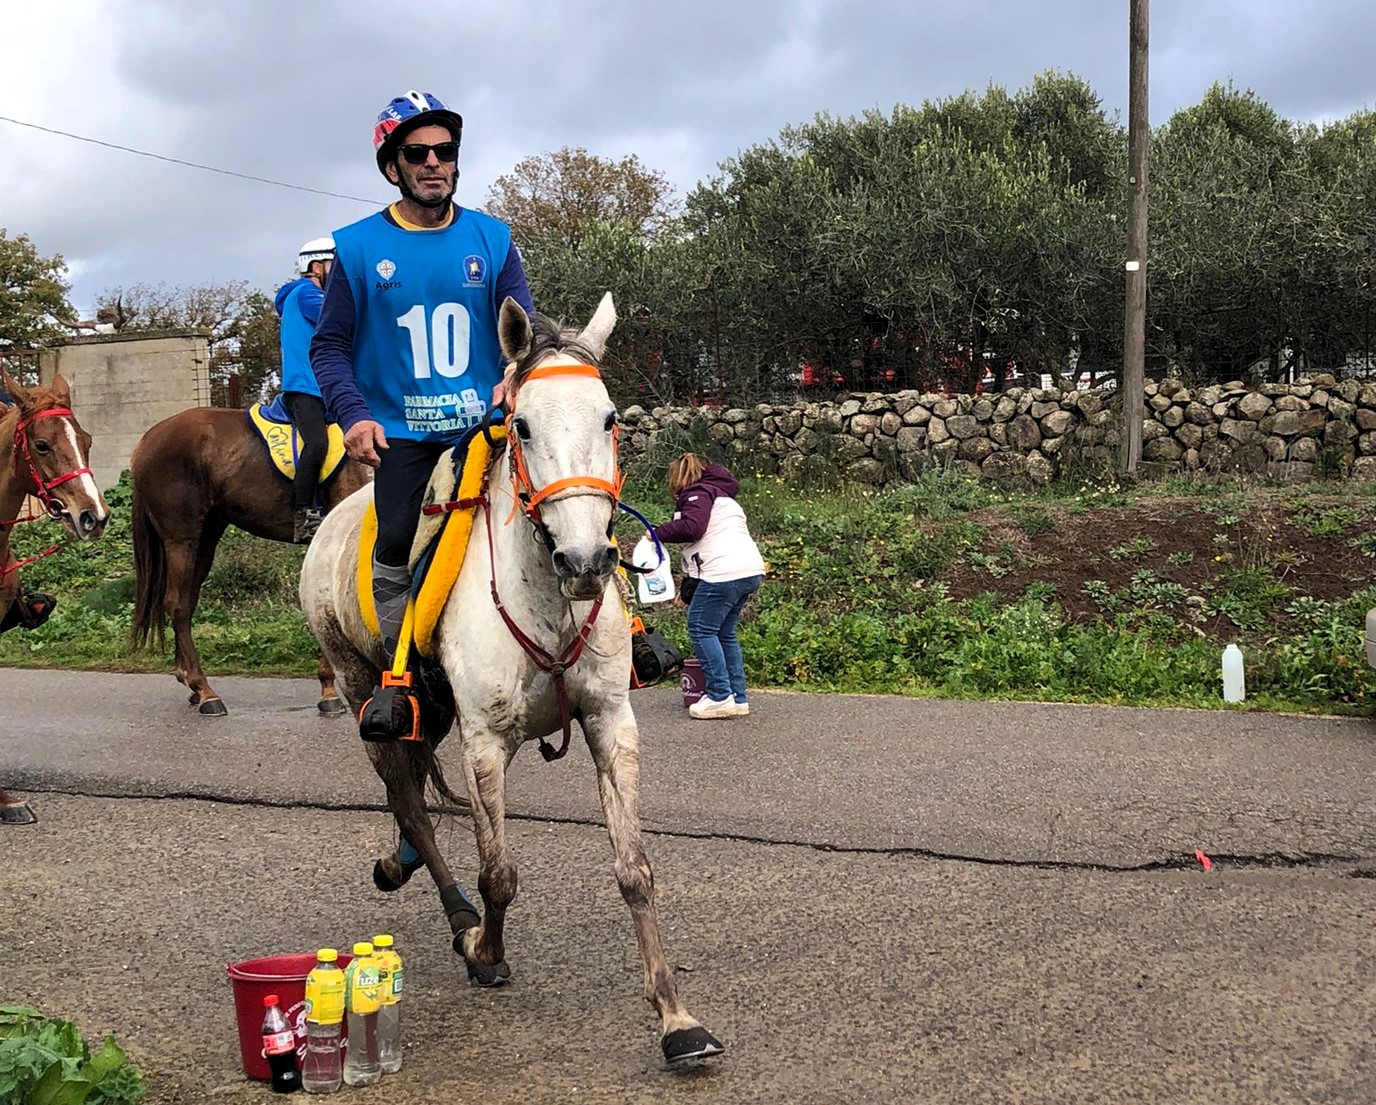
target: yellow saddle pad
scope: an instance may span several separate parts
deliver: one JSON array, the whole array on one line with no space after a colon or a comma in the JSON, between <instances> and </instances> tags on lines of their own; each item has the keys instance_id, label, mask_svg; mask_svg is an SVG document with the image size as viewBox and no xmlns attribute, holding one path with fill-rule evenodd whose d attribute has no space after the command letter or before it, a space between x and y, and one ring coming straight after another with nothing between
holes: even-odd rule
<instances>
[{"instance_id":1,"label":"yellow saddle pad","mask_svg":"<svg viewBox=\"0 0 1376 1105\"><path fill-rule=\"evenodd\" d=\"M263 416L261 403L256 403L247 410L249 420L263 440L274 465L281 474L289 479L294 479L296 472L295 456L299 453L299 437L293 425L274 422ZM331 423L328 427L328 446L319 481L323 484L335 475L345 460L344 434L337 424Z\"/></svg>"},{"instance_id":2,"label":"yellow saddle pad","mask_svg":"<svg viewBox=\"0 0 1376 1105\"><path fill-rule=\"evenodd\" d=\"M476 505L452 511L444 522L437 546L430 558L414 604L413 637L415 646L422 655L431 656L438 619L462 566L477 509ZM372 590L372 566L377 527L376 507L370 502L361 521L357 579L357 590L363 622L374 635L381 635ZM470 442L460 478L452 496L453 501L475 500L482 494L491 448L486 437L479 432ZM505 438L505 429L498 427L490 431L495 440ZM434 492L436 481L432 480L430 491ZM426 502L434 501L428 492Z\"/></svg>"}]
</instances>

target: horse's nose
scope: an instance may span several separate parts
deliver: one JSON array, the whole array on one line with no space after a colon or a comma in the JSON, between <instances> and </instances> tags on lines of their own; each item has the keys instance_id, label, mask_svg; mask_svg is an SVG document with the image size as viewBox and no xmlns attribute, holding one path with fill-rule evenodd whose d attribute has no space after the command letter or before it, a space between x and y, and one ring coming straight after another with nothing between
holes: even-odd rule
<instances>
[{"instance_id":1,"label":"horse's nose","mask_svg":"<svg viewBox=\"0 0 1376 1105\"><path fill-rule=\"evenodd\" d=\"M89 509L83 509L79 515L78 524L83 536L91 537L98 536L103 529L108 519L108 514L101 515Z\"/></svg>"},{"instance_id":2,"label":"horse's nose","mask_svg":"<svg viewBox=\"0 0 1376 1105\"><path fill-rule=\"evenodd\" d=\"M618 562L618 552L616 547L609 544L590 556L586 554L569 553L562 549L556 550L553 555L553 562L557 573L564 579L574 579L580 577L604 578L614 570Z\"/></svg>"}]
</instances>

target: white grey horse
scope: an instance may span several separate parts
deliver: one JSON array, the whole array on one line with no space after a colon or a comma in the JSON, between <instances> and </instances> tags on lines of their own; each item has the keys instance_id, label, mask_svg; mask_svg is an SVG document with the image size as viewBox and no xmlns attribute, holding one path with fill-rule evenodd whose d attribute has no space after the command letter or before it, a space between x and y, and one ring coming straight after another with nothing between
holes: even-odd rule
<instances>
[{"instance_id":1,"label":"white grey horse","mask_svg":"<svg viewBox=\"0 0 1376 1105\"><path fill-rule=\"evenodd\" d=\"M644 968L645 996L661 1018L661 1048L670 1062L719 1054L723 1045L685 1011L663 948L653 898L653 875L641 838L638 813L638 729L629 699L630 634L616 579L617 551L610 538L620 480L616 451L617 412L595 368L617 317L608 293L584 330L571 337L543 317L532 320L509 298L500 309L499 330L503 352L516 366L509 394L508 443L493 465L486 508L477 511L460 575L439 618L435 650L456 700L460 756L479 854L483 917L460 890L436 844L422 793L428 781L448 795L433 752L452 725L454 710L427 716L420 741L367 744L403 838L397 852L378 860L373 876L380 889L396 889L424 864L438 886L454 939L474 984L499 986L511 975L504 960L503 919L517 889L517 872L504 827L505 776L509 763L524 743L559 732L567 739L571 719L578 720L596 766L600 797L615 857L614 873L631 913ZM368 484L329 514L312 542L301 573L301 601L309 624L337 674L340 689L356 711L379 679L380 643L362 620L356 585L360 523L373 492Z\"/></svg>"}]
</instances>

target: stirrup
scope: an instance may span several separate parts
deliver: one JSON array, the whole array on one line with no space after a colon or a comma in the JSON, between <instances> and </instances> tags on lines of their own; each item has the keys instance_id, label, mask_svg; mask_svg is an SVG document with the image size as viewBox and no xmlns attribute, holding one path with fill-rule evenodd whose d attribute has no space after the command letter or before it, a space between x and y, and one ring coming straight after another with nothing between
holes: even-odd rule
<instances>
[{"instance_id":1,"label":"stirrup","mask_svg":"<svg viewBox=\"0 0 1376 1105\"><path fill-rule=\"evenodd\" d=\"M420 704L412 685L412 673L408 671L398 676L389 671L384 671L381 683L359 711L359 732L362 740L375 743L421 740L420 723L421 717Z\"/></svg>"}]
</instances>

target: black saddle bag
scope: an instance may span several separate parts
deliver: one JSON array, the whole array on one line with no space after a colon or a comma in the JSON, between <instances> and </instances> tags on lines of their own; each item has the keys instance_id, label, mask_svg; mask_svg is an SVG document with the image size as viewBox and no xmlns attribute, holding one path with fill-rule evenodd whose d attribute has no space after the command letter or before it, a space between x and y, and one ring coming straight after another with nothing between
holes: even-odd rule
<instances>
[{"instance_id":1,"label":"black saddle bag","mask_svg":"<svg viewBox=\"0 0 1376 1105\"><path fill-rule=\"evenodd\" d=\"M650 627L646 627L638 616L632 620L632 659L631 690L653 685L676 675L683 667L684 657L662 634Z\"/></svg>"}]
</instances>

